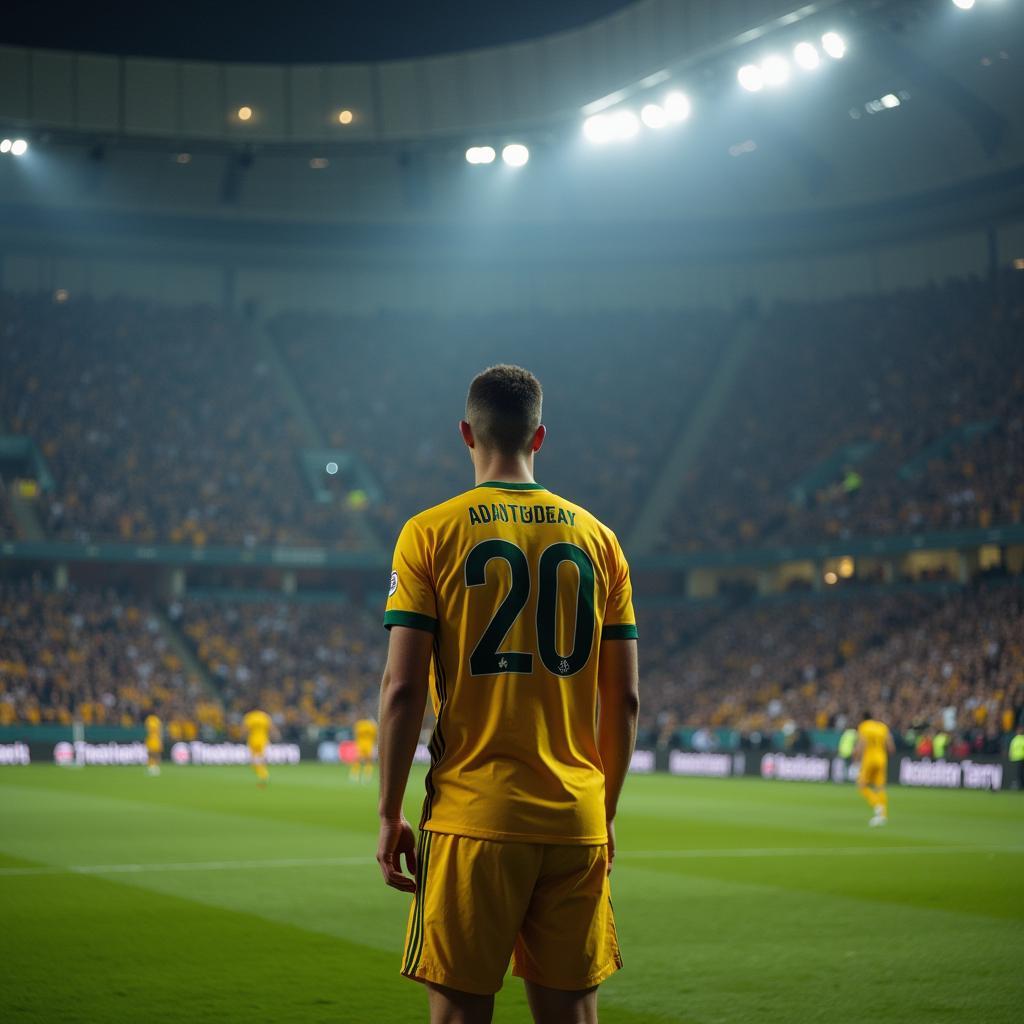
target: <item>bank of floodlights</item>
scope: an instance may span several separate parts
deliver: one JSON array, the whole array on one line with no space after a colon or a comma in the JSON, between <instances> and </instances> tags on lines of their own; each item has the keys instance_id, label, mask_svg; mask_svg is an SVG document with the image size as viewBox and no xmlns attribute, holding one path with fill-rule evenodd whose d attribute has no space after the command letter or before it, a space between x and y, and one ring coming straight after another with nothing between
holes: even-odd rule
<instances>
[{"instance_id":1,"label":"bank of floodlights","mask_svg":"<svg viewBox=\"0 0 1024 1024\"><path fill-rule=\"evenodd\" d=\"M474 146L466 150L465 158L468 163L474 165L484 165L493 163L496 158L496 153L493 147L489 146Z\"/></svg>"},{"instance_id":2,"label":"bank of floodlights","mask_svg":"<svg viewBox=\"0 0 1024 1024\"><path fill-rule=\"evenodd\" d=\"M507 166L513 168L523 167L529 161L530 155L528 147L520 143L509 143L502 148L501 153L502 162ZM489 165L495 162L498 154L494 147L489 145L469 147L465 153L465 160L472 165Z\"/></svg>"},{"instance_id":3,"label":"bank of floodlights","mask_svg":"<svg viewBox=\"0 0 1024 1024\"><path fill-rule=\"evenodd\" d=\"M792 78L794 67L804 72L813 72L822 66L824 57L839 61L845 56L847 48L845 40L838 32L830 31L822 35L818 44L804 40L795 45L790 59L777 53L767 55L758 63L745 64L737 70L737 81L745 91L754 92L785 86Z\"/></svg>"},{"instance_id":4,"label":"bank of floodlights","mask_svg":"<svg viewBox=\"0 0 1024 1024\"><path fill-rule=\"evenodd\" d=\"M620 107L590 116L583 122L583 134L588 141L596 145L629 141L637 137L643 128L659 131L682 123L691 116L692 104L688 96L680 91L672 89L662 97L660 102L649 102L643 105L638 113L630 107Z\"/></svg>"},{"instance_id":5,"label":"bank of floodlights","mask_svg":"<svg viewBox=\"0 0 1024 1024\"><path fill-rule=\"evenodd\" d=\"M15 157L19 157L23 156L27 153L29 146L28 142L23 139L15 139L5 138L0 141L0 154L5 155L11 155Z\"/></svg>"}]
</instances>

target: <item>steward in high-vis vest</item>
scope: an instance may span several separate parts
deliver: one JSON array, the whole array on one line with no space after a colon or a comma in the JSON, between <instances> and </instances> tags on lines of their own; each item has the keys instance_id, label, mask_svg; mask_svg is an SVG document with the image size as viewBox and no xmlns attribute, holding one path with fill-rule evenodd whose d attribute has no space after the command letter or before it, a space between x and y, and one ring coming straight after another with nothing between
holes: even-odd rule
<instances>
[{"instance_id":1,"label":"steward in high-vis vest","mask_svg":"<svg viewBox=\"0 0 1024 1024\"><path fill-rule=\"evenodd\" d=\"M1015 770L1012 774L1014 778L1013 784L1016 789L1024 789L1024 722L1017 729L1016 734L1011 740L1009 745L1008 754L1011 764Z\"/></svg>"}]
</instances>

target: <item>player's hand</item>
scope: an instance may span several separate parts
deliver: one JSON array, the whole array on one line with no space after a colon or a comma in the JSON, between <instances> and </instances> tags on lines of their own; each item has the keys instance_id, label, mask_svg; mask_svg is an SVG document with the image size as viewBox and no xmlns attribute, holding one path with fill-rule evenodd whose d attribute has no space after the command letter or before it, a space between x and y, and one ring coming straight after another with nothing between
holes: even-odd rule
<instances>
[{"instance_id":1,"label":"player's hand","mask_svg":"<svg viewBox=\"0 0 1024 1024\"><path fill-rule=\"evenodd\" d=\"M415 875L417 868L414 834L407 820L403 816L398 819L381 819L377 857L386 884L402 892L416 893L416 883L414 879L402 873L401 858L404 854L406 869L410 874Z\"/></svg>"},{"instance_id":2,"label":"player's hand","mask_svg":"<svg viewBox=\"0 0 1024 1024\"><path fill-rule=\"evenodd\" d=\"M607 874L610 875L612 870L615 853L615 836L614 825L612 821L607 821L607 827L608 841L607 845L608 853Z\"/></svg>"}]
</instances>

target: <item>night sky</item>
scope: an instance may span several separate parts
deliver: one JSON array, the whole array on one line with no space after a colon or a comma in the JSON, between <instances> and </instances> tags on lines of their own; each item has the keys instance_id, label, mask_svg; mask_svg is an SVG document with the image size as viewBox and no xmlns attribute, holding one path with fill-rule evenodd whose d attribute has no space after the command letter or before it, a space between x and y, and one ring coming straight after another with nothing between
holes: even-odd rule
<instances>
[{"instance_id":1,"label":"night sky","mask_svg":"<svg viewBox=\"0 0 1024 1024\"><path fill-rule=\"evenodd\" d=\"M6 5L0 20L0 44L158 57L269 62L316 62L372 60L415 57L523 40L578 26L629 5L627 0L513 0L506 2L379 0L359 3L306 0L252 0L248 3L182 0L171 4L138 0L133 3L57 4L41 2Z\"/></svg>"}]
</instances>

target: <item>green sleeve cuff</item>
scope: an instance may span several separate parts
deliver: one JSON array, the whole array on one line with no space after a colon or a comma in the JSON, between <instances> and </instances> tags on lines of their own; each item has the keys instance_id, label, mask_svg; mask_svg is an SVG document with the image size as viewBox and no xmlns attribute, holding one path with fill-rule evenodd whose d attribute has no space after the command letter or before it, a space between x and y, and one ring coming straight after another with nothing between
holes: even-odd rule
<instances>
[{"instance_id":1,"label":"green sleeve cuff","mask_svg":"<svg viewBox=\"0 0 1024 1024\"><path fill-rule=\"evenodd\" d=\"M601 640L630 639L638 639L638 632L636 624L618 624L616 625L607 625L602 628Z\"/></svg>"},{"instance_id":2,"label":"green sleeve cuff","mask_svg":"<svg viewBox=\"0 0 1024 1024\"><path fill-rule=\"evenodd\" d=\"M384 628L389 629L393 626L400 626L418 629L431 633L436 633L438 624L437 620L433 617L413 612L393 610L387 610L384 616Z\"/></svg>"}]
</instances>

